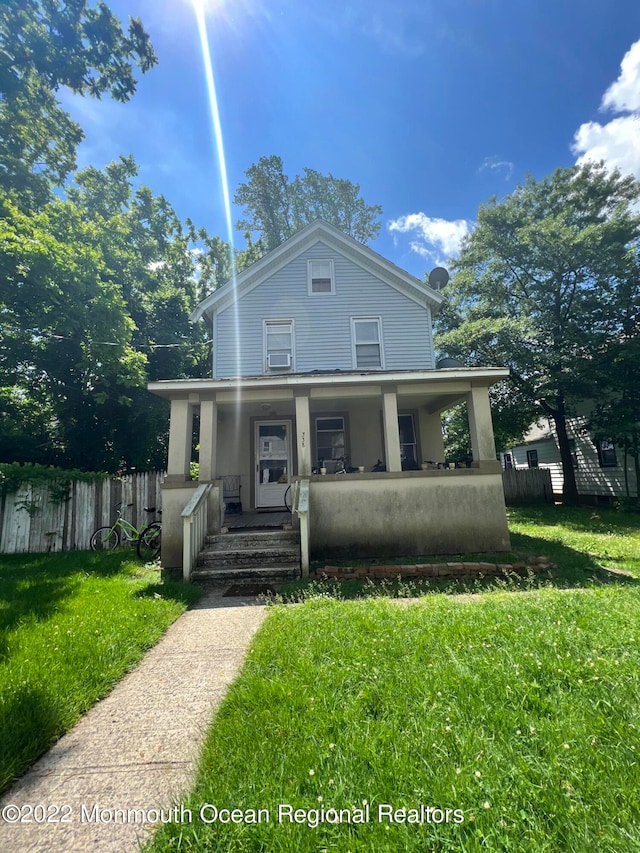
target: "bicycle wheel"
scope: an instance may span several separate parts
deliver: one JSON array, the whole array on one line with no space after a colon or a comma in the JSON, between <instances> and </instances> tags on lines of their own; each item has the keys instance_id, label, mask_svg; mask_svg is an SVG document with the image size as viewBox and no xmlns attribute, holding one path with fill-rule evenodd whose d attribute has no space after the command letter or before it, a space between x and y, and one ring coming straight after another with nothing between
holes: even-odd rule
<instances>
[{"instance_id":1,"label":"bicycle wheel","mask_svg":"<svg viewBox=\"0 0 640 853\"><path fill-rule=\"evenodd\" d=\"M291 498L291 485L289 485L285 492L284 497L284 501L287 511L291 512L292 507Z\"/></svg>"},{"instance_id":2,"label":"bicycle wheel","mask_svg":"<svg viewBox=\"0 0 640 853\"><path fill-rule=\"evenodd\" d=\"M146 562L156 559L159 555L161 550L161 533L162 527L160 522L153 522L144 529L137 542L137 551L138 557Z\"/></svg>"},{"instance_id":3,"label":"bicycle wheel","mask_svg":"<svg viewBox=\"0 0 640 853\"><path fill-rule=\"evenodd\" d=\"M118 530L114 527L109 527L105 526L97 529L92 535L90 541L90 548L95 551L99 551L112 550L120 544L120 540Z\"/></svg>"}]
</instances>

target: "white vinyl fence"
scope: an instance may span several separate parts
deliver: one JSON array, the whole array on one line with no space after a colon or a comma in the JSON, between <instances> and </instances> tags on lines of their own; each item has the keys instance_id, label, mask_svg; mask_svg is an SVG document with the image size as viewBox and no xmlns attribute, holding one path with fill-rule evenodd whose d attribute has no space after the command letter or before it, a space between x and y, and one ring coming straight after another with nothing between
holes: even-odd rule
<instances>
[{"instance_id":1,"label":"white vinyl fence","mask_svg":"<svg viewBox=\"0 0 640 853\"><path fill-rule=\"evenodd\" d=\"M88 550L91 533L98 527L112 524L116 517L116 505L120 502L123 517L139 529L154 520L161 507L161 484L164 477L164 472L150 472L124 476L120 479L87 482L77 481L71 482L67 498L59 501L60 490L50 489L48 485L22 484L16 492L0 497L0 553L46 552L68 550ZM146 513L143 507L156 507L156 513Z\"/></svg>"}]
</instances>

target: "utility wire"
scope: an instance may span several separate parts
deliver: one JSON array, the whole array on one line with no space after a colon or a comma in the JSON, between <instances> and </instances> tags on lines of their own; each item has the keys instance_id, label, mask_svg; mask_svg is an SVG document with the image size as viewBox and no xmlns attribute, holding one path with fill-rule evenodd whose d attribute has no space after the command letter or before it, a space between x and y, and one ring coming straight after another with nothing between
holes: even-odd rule
<instances>
[{"instance_id":1,"label":"utility wire","mask_svg":"<svg viewBox=\"0 0 640 853\"><path fill-rule=\"evenodd\" d=\"M46 340L54 339L55 340L66 340L80 342L85 342L93 345L116 346L122 346L124 343L111 341L100 341L90 340L86 341L80 338L55 334L44 335L35 329L24 329L23 332L29 332L38 336L39 339ZM182 342L169 344L139 344L133 345L134 350L147 349L153 350L163 348L175 348L187 346L194 346L194 341L186 341ZM213 342L213 339L208 339L204 341L195 343L208 344Z\"/></svg>"}]
</instances>

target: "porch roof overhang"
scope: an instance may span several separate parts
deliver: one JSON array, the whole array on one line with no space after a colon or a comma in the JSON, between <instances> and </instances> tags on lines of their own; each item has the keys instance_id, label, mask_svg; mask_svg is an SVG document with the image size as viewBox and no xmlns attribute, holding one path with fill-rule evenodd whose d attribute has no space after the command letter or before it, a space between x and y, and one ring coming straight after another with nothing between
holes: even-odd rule
<instances>
[{"instance_id":1,"label":"porch roof overhang","mask_svg":"<svg viewBox=\"0 0 640 853\"><path fill-rule=\"evenodd\" d=\"M169 400L186 399L195 404L208 400L215 400L219 403L261 402L292 399L301 394L317 399L362 398L379 396L386 390L394 389L399 396L423 398L430 412L441 411L464 399L466 394L474 387L487 387L510 376L509 368L486 367L482 368L452 368L429 370L351 372L305 373L220 379L165 380L148 383L148 391Z\"/></svg>"}]
</instances>

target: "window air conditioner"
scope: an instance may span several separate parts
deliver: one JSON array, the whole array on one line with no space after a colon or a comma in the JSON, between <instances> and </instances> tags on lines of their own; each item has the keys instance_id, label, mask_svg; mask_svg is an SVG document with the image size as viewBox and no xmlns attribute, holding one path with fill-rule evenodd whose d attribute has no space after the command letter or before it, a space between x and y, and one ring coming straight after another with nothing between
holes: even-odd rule
<instances>
[{"instance_id":1,"label":"window air conditioner","mask_svg":"<svg viewBox=\"0 0 640 853\"><path fill-rule=\"evenodd\" d=\"M268 368L287 368L291 367L291 353L269 353L267 358Z\"/></svg>"}]
</instances>

